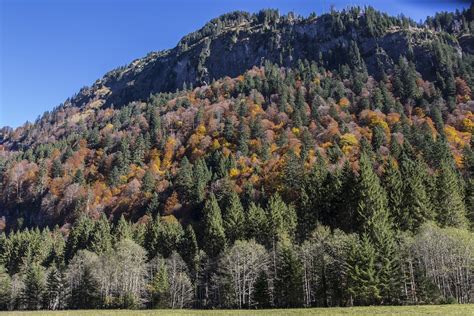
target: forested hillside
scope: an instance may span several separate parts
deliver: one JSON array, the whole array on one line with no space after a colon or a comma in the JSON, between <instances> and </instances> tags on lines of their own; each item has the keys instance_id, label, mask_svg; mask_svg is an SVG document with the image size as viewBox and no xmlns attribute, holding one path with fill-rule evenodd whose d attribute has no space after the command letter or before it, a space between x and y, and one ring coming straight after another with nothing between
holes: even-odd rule
<instances>
[{"instance_id":1,"label":"forested hillside","mask_svg":"<svg viewBox=\"0 0 474 316\"><path fill-rule=\"evenodd\" d=\"M472 8L463 12L441 13L419 25L404 17L390 17L371 8L358 8L303 18L267 10L255 15L240 12L224 15L182 39L175 49L153 54L110 73L51 112L17 129L3 128L0 134L0 309L129 308L147 307L246 308L452 303L473 303L474 149L471 144L474 127L472 92L474 80L474 12Z\"/></svg>"}]
</instances>

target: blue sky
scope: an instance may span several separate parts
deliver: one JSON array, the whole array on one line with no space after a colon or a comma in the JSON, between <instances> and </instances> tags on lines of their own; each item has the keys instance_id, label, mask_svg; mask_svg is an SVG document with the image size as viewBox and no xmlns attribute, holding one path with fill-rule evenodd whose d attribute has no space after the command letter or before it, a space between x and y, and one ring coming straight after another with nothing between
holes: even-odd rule
<instances>
[{"instance_id":1,"label":"blue sky","mask_svg":"<svg viewBox=\"0 0 474 316\"><path fill-rule=\"evenodd\" d=\"M437 11L445 10L450 11L468 6L470 1L445 1L439 0L397 1L281 0L172 0L0 0L0 127L7 125L16 127L28 120L33 121L45 111L50 110L78 91L83 86L90 85L108 71L145 55L149 52L174 47L182 36L201 27L209 20L221 14L235 10L256 12L263 8L277 8L283 13L291 11L305 16L314 11L319 14L328 11L332 4L338 9L353 5L370 5L394 15L402 13L418 21Z\"/></svg>"}]
</instances>

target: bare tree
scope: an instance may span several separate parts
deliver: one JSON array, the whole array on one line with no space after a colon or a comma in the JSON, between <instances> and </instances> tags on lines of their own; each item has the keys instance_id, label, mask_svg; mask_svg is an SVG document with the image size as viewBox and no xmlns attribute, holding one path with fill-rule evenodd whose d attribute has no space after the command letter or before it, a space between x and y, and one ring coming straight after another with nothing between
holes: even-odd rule
<instances>
[{"instance_id":1,"label":"bare tree","mask_svg":"<svg viewBox=\"0 0 474 316\"><path fill-rule=\"evenodd\" d=\"M226 251L220 261L220 277L222 284L227 283L230 290L229 301L230 305L240 308L251 307L253 304L252 297L255 283L261 271L268 268L269 258L268 254L264 247L253 240L247 241L242 241L238 240L230 249Z\"/></svg>"}]
</instances>

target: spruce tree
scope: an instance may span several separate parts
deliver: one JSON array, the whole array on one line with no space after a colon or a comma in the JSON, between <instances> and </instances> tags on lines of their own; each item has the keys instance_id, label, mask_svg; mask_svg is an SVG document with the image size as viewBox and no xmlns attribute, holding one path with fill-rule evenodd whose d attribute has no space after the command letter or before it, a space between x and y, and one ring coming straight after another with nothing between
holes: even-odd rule
<instances>
[{"instance_id":1,"label":"spruce tree","mask_svg":"<svg viewBox=\"0 0 474 316\"><path fill-rule=\"evenodd\" d=\"M110 225L108 220L104 214L103 214L99 220L95 222L94 228L91 233L91 238L89 250L93 251L97 254L102 254L108 252L112 247L112 238Z\"/></svg>"},{"instance_id":2,"label":"spruce tree","mask_svg":"<svg viewBox=\"0 0 474 316\"><path fill-rule=\"evenodd\" d=\"M158 243L160 235L161 229L162 229L161 224L160 217L156 215L152 220L148 222L145 234L144 241L144 246L147 251L149 260L153 258L158 254L160 245Z\"/></svg>"},{"instance_id":3,"label":"spruce tree","mask_svg":"<svg viewBox=\"0 0 474 316\"><path fill-rule=\"evenodd\" d=\"M25 305L28 310L37 310L42 308L43 297L45 290L45 277L44 268L37 263L33 262L29 264L25 273L24 284L24 288L22 293L22 297Z\"/></svg>"},{"instance_id":4,"label":"spruce tree","mask_svg":"<svg viewBox=\"0 0 474 316\"><path fill-rule=\"evenodd\" d=\"M229 205L224 216L224 228L228 239L230 244L232 244L237 240L241 239L244 235L244 223L245 219L243 207L240 201L238 194L234 191L233 191L230 198Z\"/></svg>"},{"instance_id":5,"label":"spruce tree","mask_svg":"<svg viewBox=\"0 0 474 316\"><path fill-rule=\"evenodd\" d=\"M197 271L198 267L198 256L199 250L195 233L193 227L189 224L184 231L184 235L181 242L181 246L179 247L179 251L182 258L187 265L189 270L192 277L194 277Z\"/></svg>"},{"instance_id":6,"label":"spruce tree","mask_svg":"<svg viewBox=\"0 0 474 316\"><path fill-rule=\"evenodd\" d=\"M397 228L401 229L407 215L402 213L403 191L403 182L401 173L399 168L394 160L390 159L387 164L383 178L383 182L385 190L387 193L388 206L391 218Z\"/></svg>"},{"instance_id":7,"label":"spruce tree","mask_svg":"<svg viewBox=\"0 0 474 316\"><path fill-rule=\"evenodd\" d=\"M92 232L94 228L94 224L90 218L84 215L82 215L74 224L70 232L66 242L65 251L65 257L66 263L73 258L78 250L85 249L90 247L91 239Z\"/></svg>"},{"instance_id":8,"label":"spruce tree","mask_svg":"<svg viewBox=\"0 0 474 316\"><path fill-rule=\"evenodd\" d=\"M175 185L180 197L184 200L188 202L192 202L193 189L194 185L193 174L193 166L185 156L180 163L180 168L179 168L176 176Z\"/></svg>"},{"instance_id":9,"label":"spruce tree","mask_svg":"<svg viewBox=\"0 0 474 316\"><path fill-rule=\"evenodd\" d=\"M258 243L264 243L266 240L267 224L268 226L267 218L264 209L258 205L253 202L251 202L248 208L245 221L245 235L246 239L250 239L254 238Z\"/></svg>"},{"instance_id":10,"label":"spruce tree","mask_svg":"<svg viewBox=\"0 0 474 316\"><path fill-rule=\"evenodd\" d=\"M129 239L132 240L133 238L133 231L130 223L126 220L125 219L124 215L122 214L115 228L115 242L121 241L125 239Z\"/></svg>"},{"instance_id":11,"label":"spruce tree","mask_svg":"<svg viewBox=\"0 0 474 316\"><path fill-rule=\"evenodd\" d=\"M77 286L72 289L70 297L69 307L76 309L94 309L99 307L100 300L99 285L93 274L92 268L88 265L85 265L83 271L82 275Z\"/></svg>"},{"instance_id":12,"label":"spruce tree","mask_svg":"<svg viewBox=\"0 0 474 316\"><path fill-rule=\"evenodd\" d=\"M207 254L211 257L216 257L224 248L226 243L225 234L221 212L218 203L213 193L207 200L203 209L203 217L204 234L203 238L204 244L204 248Z\"/></svg>"},{"instance_id":13,"label":"spruce tree","mask_svg":"<svg viewBox=\"0 0 474 316\"><path fill-rule=\"evenodd\" d=\"M275 289L275 304L279 307L287 308L294 307L298 307L302 305L303 295L302 272L303 274L302 266L293 245L287 237L283 236L277 247L277 262L275 279L274 283Z\"/></svg>"},{"instance_id":14,"label":"spruce tree","mask_svg":"<svg viewBox=\"0 0 474 316\"><path fill-rule=\"evenodd\" d=\"M0 265L0 310L7 310L10 304L11 296L12 292L11 283L11 279L9 275L3 265ZM0 241L2 241L1 238Z\"/></svg>"},{"instance_id":15,"label":"spruce tree","mask_svg":"<svg viewBox=\"0 0 474 316\"><path fill-rule=\"evenodd\" d=\"M378 282L376 285L382 299L386 301L392 301L396 299L396 288L399 282L399 278L397 248L393 232L393 224L389 215L386 193L381 185L380 180L374 171L368 156L363 152L360 158L360 177L358 187L358 195L359 203L358 212L362 219L362 232L366 234L376 251L375 256L375 263L377 267L377 278Z\"/></svg>"},{"instance_id":16,"label":"spruce tree","mask_svg":"<svg viewBox=\"0 0 474 316\"><path fill-rule=\"evenodd\" d=\"M361 240L354 243L351 246L347 261L348 289L352 299L356 305L368 305L380 303L381 299L381 295L379 287L379 282L377 274L376 261L376 250L370 241L368 236L364 234Z\"/></svg>"},{"instance_id":17,"label":"spruce tree","mask_svg":"<svg viewBox=\"0 0 474 316\"><path fill-rule=\"evenodd\" d=\"M466 209L463 198L463 188L460 183L460 180L455 171L452 165L445 161L443 161L437 177L437 201L436 205L437 213L437 221L442 226L463 227L467 227L466 213Z\"/></svg>"},{"instance_id":18,"label":"spruce tree","mask_svg":"<svg viewBox=\"0 0 474 316\"><path fill-rule=\"evenodd\" d=\"M255 282L253 294L253 300L257 308L261 309L270 307L271 301L270 291L269 287L268 274L264 269L259 274Z\"/></svg>"},{"instance_id":19,"label":"spruce tree","mask_svg":"<svg viewBox=\"0 0 474 316\"><path fill-rule=\"evenodd\" d=\"M430 200L426 188L424 181L424 171L421 169L425 167L420 163L418 161L410 159L403 153L401 165L402 176L404 180L403 193L402 213L404 216L404 220L399 226L404 230L416 231L425 221L433 219L433 217Z\"/></svg>"},{"instance_id":20,"label":"spruce tree","mask_svg":"<svg viewBox=\"0 0 474 316\"><path fill-rule=\"evenodd\" d=\"M65 292L65 288L64 286L62 273L54 266L52 266L48 273L46 284L45 299L46 305L48 309L53 310L62 309L64 306Z\"/></svg>"},{"instance_id":21,"label":"spruce tree","mask_svg":"<svg viewBox=\"0 0 474 316\"><path fill-rule=\"evenodd\" d=\"M153 278L151 283L149 287L151 295L151 302L153 308L168 308L169 294L169 288L168 273L166 265L164 260L160 260L160 262L158 270Z\"/></svg>"}]
</instances>

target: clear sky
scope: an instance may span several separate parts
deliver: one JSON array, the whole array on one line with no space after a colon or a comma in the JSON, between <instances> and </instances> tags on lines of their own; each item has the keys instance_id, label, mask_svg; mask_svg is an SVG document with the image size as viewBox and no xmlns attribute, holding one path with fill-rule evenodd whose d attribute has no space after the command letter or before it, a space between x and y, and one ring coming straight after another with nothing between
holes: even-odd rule
<instances>
[{"instance_id":1,"label":"clear sky","mask_svg":"<svg viewBox=\"0 0 474 316\"><path fill-rule=\"evenodd\" d=\"M7 125L16 127L28 120L33 121L45 111L50 110L78 91L83 86L90 85L108 71L144 56L149 52L174 47L182 36L203 26L207 21L224 13L235 10L256 12L264 8L278 8L282 14L291 11L305 16L314 11L318 14L329 11L331 5L338 9L353 5L371 5L378 9L394 15L402 13L418 21L437 11L449 11L469 6L470 1L440 0L397 1L385 0L348 1L326 0L143 0L0 0L0 127Z\"/></svg>"}]
</instances>

